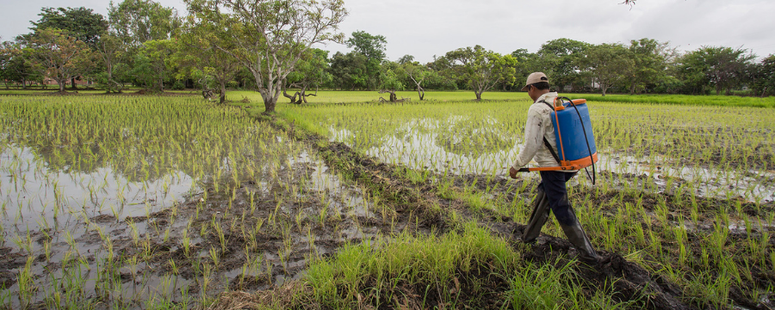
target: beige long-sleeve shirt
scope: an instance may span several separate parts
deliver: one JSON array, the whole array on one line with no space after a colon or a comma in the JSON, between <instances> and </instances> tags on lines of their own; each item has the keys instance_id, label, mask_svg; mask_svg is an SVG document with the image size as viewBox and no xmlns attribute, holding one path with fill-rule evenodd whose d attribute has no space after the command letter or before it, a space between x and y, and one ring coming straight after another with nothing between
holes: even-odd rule
<instances>
[{"instance_id":1,"label":"beige long-sleeve shirt","mask_svg":"<svg viewBox=\"0 0 775 310\"><path fill-rule=\"evenodd\" d=\"M555 167L560 165L543 142L543 137L553 146L556 152L556 141L554 127L550 117L552 110L542 100L552 105L555 99L559 95L555 92L549 92L538 98L529 108L527 120L525 127L525 136L523 141L523 145L512 167L518 169L526 165L534 158L539 167Z\"/></svg>"}]
</instances>

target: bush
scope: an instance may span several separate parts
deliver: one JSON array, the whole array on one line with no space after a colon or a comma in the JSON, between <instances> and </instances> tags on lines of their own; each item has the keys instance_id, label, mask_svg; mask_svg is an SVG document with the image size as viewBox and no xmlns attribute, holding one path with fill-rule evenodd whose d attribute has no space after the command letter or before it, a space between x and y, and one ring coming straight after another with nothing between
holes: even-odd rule
<instances>
[{"instance_id":1,"label":"bush","mask_svg":"<svg viewBox=\"0 0 775 310\"><path fill-rule=\"evenodd\" d=\"M180 80L176 80L171 87L172 90L181 90L185 89L185 84Z\"/></svg>"}]
</instances>

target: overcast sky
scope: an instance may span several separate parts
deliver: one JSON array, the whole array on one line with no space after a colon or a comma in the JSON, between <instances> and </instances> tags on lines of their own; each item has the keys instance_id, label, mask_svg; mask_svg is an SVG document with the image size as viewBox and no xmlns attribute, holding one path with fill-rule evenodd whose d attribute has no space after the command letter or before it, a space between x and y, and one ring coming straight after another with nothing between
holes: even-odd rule
<instances>
[{"instance_id":1,"label":"overcast sky","mask_svg":"<svg viewBox=\"0 0 775 310\"><path fill-rule=\"evenodd\" d=\"M631 39L652 38L684 51L697 49L703 46L723 46L748 49L760 57L775 53L775 19L771 16L775 9L775 0L638 0L635 6L621 5L620 0L380 0L344 0L349 14L339 29L349 36L354 31L361 30L374 35L384 35L387 40L387 57L394 61L406 54L413 55L417 61L426 62L457 48L479 45L504 55L522 47L534 53L547 41L560 38L568 38L595 44L620 42L627 44ZM0 0L0 38L9 40L20 34L29 32L30 20L37 20L41 7L86 7L106 16L109 1L89 0ZM161 5L174 7L185 15L185 5L182 0L160 0ZM322 49L347 52L347 46L330 43Z\"/></svg>"}]
</instances>

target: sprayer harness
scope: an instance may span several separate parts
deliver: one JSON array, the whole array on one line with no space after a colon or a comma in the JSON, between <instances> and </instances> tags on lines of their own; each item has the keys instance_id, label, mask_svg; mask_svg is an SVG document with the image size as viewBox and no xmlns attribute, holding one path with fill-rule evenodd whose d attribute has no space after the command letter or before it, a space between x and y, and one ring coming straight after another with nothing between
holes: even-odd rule
<instances>
[{"instance_id":1,"label":"sprayer harness","mask_svg":"<svg viewBox=\"0 0 775 310\"><path fill-rule=\"evenodd\" d=\"M583 122L582 118L577 106L570 98L566 97L556 97L561 100L564 99L568 100L570 104L574 107L581 123L581 127L585 138L589 156L592 156L592 153L587 134ZM551 154L555 159L560 166L562 167L561 161L557 153L549 142L544 135L542 138L545 145L549 150ZM596 181L596 170L594 161L593 159L591 165L593 171L591 177L588 170L584 168L587 173L588 177L592 180L593 186ZM556 114L556 109L550 104L544 100L538 101L545 104ZM522 168L517 171L526 172L530 171L529 168Z\"/></svg>"}]
</instances>

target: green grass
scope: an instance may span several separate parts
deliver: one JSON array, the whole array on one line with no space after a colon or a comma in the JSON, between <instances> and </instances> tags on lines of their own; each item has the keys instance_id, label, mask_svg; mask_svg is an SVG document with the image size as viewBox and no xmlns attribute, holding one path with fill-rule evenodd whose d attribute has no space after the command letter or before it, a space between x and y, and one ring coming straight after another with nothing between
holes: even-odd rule
<instances>
[{"instance_id":1,"label":"green grass","mask_svg":"<svg viewBox=\"0 0 775 310\"><path fill-rule=\"evenodd\" d=\"M596 94L560 94L575 99L584 98L592 101L601 102L634 103L653 104L695 105L704 106L719 106L742 107L758 107L775 108L775 97L750 97L711 95L703 96L681 95L632 95L610 94L603 96Z\"/></svg>"},{"instance_id":2,"label":"green grass","mask_svg":"<svg viewBox=\"0 0 775 310\"><path fill-rule=\"evenodd\" d=\"M390 241L367 242L343 247L332 259L319 261L312 264L304 280L311 288L313 302L325 308L334 309L350 309L365 304L381 307L399 308L413 306L425 309L437 307L462 308L478 308L490 306L491 298L502 300L501 306L507 308L558 309L611 309L623 305L612 300L610 292L603 288L594 294L585 294L579 286L573 284L576 275L570 266L574 263L538 266L524 261L511 245L473 223L467 223L461 232L450 232L440 236L428 235L413 236L405 233Z\"/></svg>"}]
</instances>

